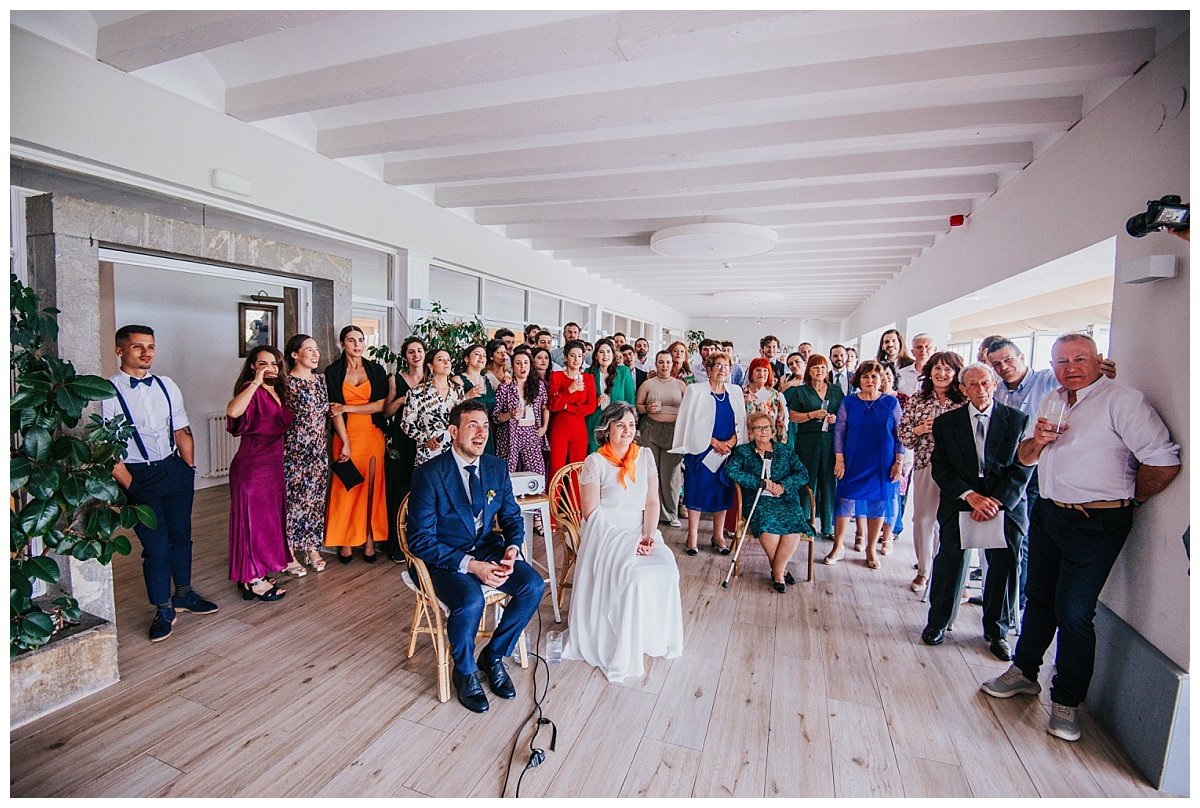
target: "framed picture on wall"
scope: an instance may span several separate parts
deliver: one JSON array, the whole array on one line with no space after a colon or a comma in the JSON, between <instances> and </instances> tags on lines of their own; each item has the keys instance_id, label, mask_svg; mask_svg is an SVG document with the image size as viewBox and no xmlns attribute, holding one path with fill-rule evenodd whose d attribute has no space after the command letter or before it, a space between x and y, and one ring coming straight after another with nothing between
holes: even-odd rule
<instances>
[{"instance_id":1,"label":"framed picture on wall","mask_svg":"<svg viewBox=\"0 0 1200 808\"><path fill-rule=\"evenodd\" d=\"M281 325L279 306L267 304L239 302L238 307L238 332L239 357L246 357L254 349L261 346L270 346L280 350L281 342L279 331Z\"/></svg>"}]
</instances>

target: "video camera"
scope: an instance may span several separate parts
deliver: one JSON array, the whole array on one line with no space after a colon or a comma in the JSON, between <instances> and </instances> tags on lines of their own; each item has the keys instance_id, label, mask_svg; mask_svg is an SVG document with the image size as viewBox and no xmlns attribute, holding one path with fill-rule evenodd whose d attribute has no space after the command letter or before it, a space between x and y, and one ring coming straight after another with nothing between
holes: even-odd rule
<instances>
[{"instance_id":1,"label":"video camera","mask_svg":"<svg viewBox=\"0 0 1200 808\"><path fill-rule=\"evenodd\" d=\"M1189 230L1189 205L1182 203L1181 197L1174 195L1164 195L1161 199L1147 201L1147 210L1128 219L1126 225L1127 232L1137 239L1157 231L1165 229L1175 232L1181 232Z\"/></svg>"}]
</instances>

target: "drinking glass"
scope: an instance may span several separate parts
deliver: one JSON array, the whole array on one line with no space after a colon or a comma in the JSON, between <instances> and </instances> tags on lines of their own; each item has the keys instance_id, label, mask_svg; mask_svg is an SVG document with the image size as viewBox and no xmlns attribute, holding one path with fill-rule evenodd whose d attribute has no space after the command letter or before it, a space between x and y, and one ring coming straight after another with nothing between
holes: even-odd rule
<instances>
[{"instance_id":1,"label":"drinking glass","mask_svg":"<svg viewBox=\"0 0 1200 808\"><path fill-rule=\"evenodd\" d=\"M548 664L557 664L562 661L563 635L561 631L549 631L546 636L546 660Z\"/></svg>"},{"instance_id":2,"label":"drinking glass","mask_svg":"<svg viewBox=\"0 0 1200 808\"><path fill-rule=\"evenodd\" d=\"M1046 396L1039 405L1038 417L1044 419L1051 424L1056 432L1060 432L1063 425L1069 420L1069 408L1065 400L1055 392Z\"/></svg>"}]
</instances>

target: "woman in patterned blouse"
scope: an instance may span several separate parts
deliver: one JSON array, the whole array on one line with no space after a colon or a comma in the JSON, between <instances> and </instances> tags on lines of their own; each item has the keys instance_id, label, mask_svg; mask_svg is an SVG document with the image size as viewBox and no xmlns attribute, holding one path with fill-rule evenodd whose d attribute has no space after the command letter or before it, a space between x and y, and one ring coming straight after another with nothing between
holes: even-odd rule
<instances>
[{"instance_id":1,"label":"woman in patterned blouse","mask_svg":"<svg viewBox=\"0 0 1200 808\"><path fill-rule=\"evenodd\" d=\"M933 354L925 365L925 373L920 391L910 399L898 427L899 440L914 453L913 492L914 543L918 565L917 574L910 586L913 592L922 593L927 587L932 558L936 554L938 542L936 515L941 494L931 475L931 457L933 449L933 422L935 418L962 405L965 400L956 382L963 365L959 356L951 351Z\"/></svg>"},{"instance_id":2,"label":"woman in patterned blouse","mask_svg":"<svg viewBox=\"0 0 1200 808\"><path fill-rule=\"evenodd\" d=\"M744 397L748 416L760 412L766 413L771 419L773 430L772 440L778 443L789 444L789 420L788 407L784 395L775 388L774 372L768 359L757 357L750 362L747 375L747 382L744 388Z\"/></svg>"},{"instance_id":3,"label":"woman in patterned blouse","mask_svg":"<svg viewBox=\"0 0 1200 808\"><path fill-rule=\"evenodd\" d=\"M447 428L449 411L465 397L461 385L450 378L452 367L449 351L439 348L428 353L426 359L426 380L411 391L404 409L402 430L417 443L416 466L444 452L451 445Z\"/></svg>"}]
</instances>

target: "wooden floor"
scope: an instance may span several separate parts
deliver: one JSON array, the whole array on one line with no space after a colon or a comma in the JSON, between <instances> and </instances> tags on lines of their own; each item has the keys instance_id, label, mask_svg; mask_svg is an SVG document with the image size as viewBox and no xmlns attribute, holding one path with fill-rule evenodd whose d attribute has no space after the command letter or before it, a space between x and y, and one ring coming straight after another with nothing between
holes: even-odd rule
<instances>
[{"instance_id":1,"label":"wooden floor","mask_svg":"<svg viewBox=\"0 0 1200 808\"><path fill-rule=\"evenodd\" d=\"M956 796L1137 797L1157 794L1104 732L1083 713L1084 739L1072 745L1045 734L1049 697L990 700L977 685L1005 668L985 651L976 607L964 607L956 629L941 647L927 648L918 641L926 609L907 589L913 562L911 543L904 541L877 572L867 569L856 553L834 568L818 565L816 585L800 583L781 596L768 588L763 554L754 547L742 578L721 590L726 561L705 550L696 558L679 554L686 628L685 656L673 661L652 660L643 680L615 686L582 662L555 665L544 709L558 727L557 749L523 778L522 796ZM392 562L330 564L325 572L287 581L288 595L281 603L243 602L226 578L226 488L202 490L195 507L195 586L222 608L209 617L181 613L172 638L152 646L145 637L150 617L136 555L115 561L122 682L10 734L12 797L434 796L499 796L514 733L531 711L532 671L511 667L520 696L480 716L436 699L431 649L423 639L413 660L405 660L412 600ZM507 795L527 758L528 730L522 736ZM666 540L678 550L683 534L670 529ZM554 627L548 605L541 611L546 632ZM548 729L537 742L548 750Z\"/></svg>"}]
</instances>

